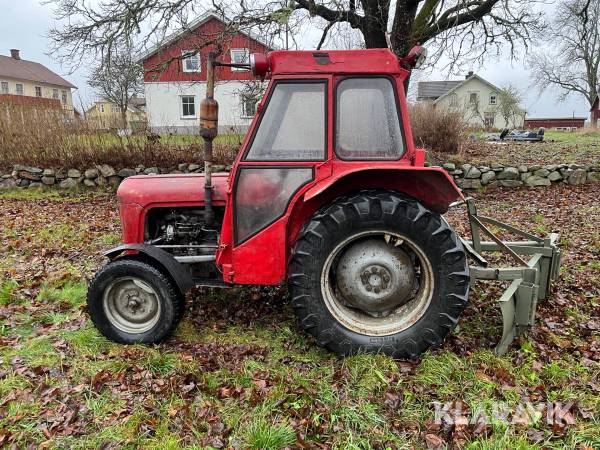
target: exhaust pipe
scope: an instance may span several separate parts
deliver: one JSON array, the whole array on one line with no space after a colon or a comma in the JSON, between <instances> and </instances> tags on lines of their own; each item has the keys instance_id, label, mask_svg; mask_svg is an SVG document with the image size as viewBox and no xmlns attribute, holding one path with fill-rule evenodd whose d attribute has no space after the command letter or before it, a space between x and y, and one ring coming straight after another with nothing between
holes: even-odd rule
<instances>
[{"instance_id":1,"label":"exhaust pipe","mask_svg":"<svg viewBox=\"0 0 600 450\"><path fill-rule=\"evenodd\" d=\"M213 141L218 133L218 103L214 98L215 79L214 74L216 63L216 56L214 52L210 52L207 61L207 73L206 94L200 105L200 133L204 141L203 151L205 182L204 188L205 194L205 218L206 226L209 227L213 226L214 216L212 197L212 173L213 151Z\"/></svg>"}]
</instances>

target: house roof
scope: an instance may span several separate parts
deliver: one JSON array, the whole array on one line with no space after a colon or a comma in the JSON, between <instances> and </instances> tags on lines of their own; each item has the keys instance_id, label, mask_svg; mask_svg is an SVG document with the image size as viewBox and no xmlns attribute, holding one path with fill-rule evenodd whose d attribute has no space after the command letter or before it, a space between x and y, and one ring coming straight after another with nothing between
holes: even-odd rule
<instances>
[{"instance_id":1,"label":"house roof","mask_svg":"<svg viewBox=\"0 0 600 450\"><path fill-rule=\"evenodd\" d=\"M450 90L463 83L463 81L424 81L418 83L418 99L436 99L444 94Z\"/></svg>"},{"instance_id":2,"label":"house roof","mask_svg":"<svg viewBox=\"0 0 600 450\"><path fill-rule=\"evenodd\" d=\"M437 81L429 81L419 82L418 87L418 95L417 99L434 99L434 103L438 102L455 91L460 87L476 79L487 85L494 90L499 91L499 88L476 74L472 74L463 80Z\"/></svg>"},{"instance_id":3,"label":"house roof","mask_svg":"<svg viewBox=\"0 0 600 450\"><path fill-rule=\"evenodd\" d=\"M438 102L455 91L460 87L476 79L483 83L487 85L494 90L499 91L500 89L496 86L474 73L464 80L462 80L455 86L443 94L434 101L434 104Z\"/></svg>"},{"instance_id":4,"label":"house roof","mask_svg":"<svg viewBox=\"0 0 600 450\"><path fill-rule=\"evenodd\" d=\"M73 84L63 78L50 70L41 64L36 62L18 59L8 56L0 55L0 79L1 77L54 85L63 87L76 88Z\"/></svg>"},{"instance_id":5,"label":"house roof","mask_svg":"<svg viewBox=\"0 0 600 450\"><path fill-rule=\"evenodd\" d=\"M140 54L137 58L138 63L140 63L156 53L162 48L175 42L187 33L196 29L210 20L214 19L226 24L230 21L225 17L212 11L208 11L189 24L188 26L166 37L164 41L150 48L147 52ZM273 49L270 45L263 41L259 36L252 32L239 30L239 33L244 35L256 41L269 49Z\"/></svg>"},{"instance_id":6,"label":"house roof","mask_svg":"<svg viewBox=\"0 0 600 450\"><path fill-rule=\"evenodd\" d=\"M143 97L134 97L130 99L129 104L130 104L138 108L144 106L146 106L146 99Z\"/></svg>"}]
</instances>

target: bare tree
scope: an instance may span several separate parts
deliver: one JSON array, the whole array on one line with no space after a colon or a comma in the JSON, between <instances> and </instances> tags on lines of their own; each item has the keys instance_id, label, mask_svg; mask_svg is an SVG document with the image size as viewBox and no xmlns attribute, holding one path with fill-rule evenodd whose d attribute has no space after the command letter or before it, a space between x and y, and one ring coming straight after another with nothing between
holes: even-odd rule
<instances>
[{"instance_id":1,"label":"bare tree","mask_svg":"<svg viewBox=\"0 0 600 450\"><path fill-rule=\"evenodd\" d=\"M94 89L96 93L117 107L121 115L123 128L127 128L127 112L131 99L142 92L142 78L143 70L141 66L135 61L134 52L131 45L127 44L123 44L113 47L113 51L105 55L91 70L88 80L88 85Z\"/></svg>"},{"instance_id":2,"label":"bare tree","mask_svg":"<svg viewBox=\"0 0 600 450\"><path fill-rule=\"evenodd\" d=\"M511 85L507 85L499 90L498 94L496 112L504 119L506 126L510 123L515 127L517 118L523 114L523 110L520 106L522 99L522 95L518 89Z\"/></svg>"},{"instance_id":3,"label":"bare tree","mask_svg":"<svg viewBox=\"0 0 600 450\"><path fill-rule=\"evenodd\" d=\"M470 94L469 97L465 101L463 108L467 112L469 120L475 119L479 122L485 126L485 113L482 108L481 103L480 96L477 94Z\"/></svg>"},{"instance_id":4,"label":"bare tree","mask_svg":"<svg viewBox=\"0 0 600 450\"><path fill-rule=\"evenodd\" d=\"M305 22L317 19L323 32L318 46L324 45L331 30L349 27L360 32L366 48L388 48L388 36L393 51L399 56L404 56L413 45L429 43L437 50L437 55L445 54L453 61L463 57L481 60L486 52L499 51L507 42L513 52L521 43L526 46L532 35L541 25L541 13L534 8L535 1L525 0L395 0L281 0L242 0L235 2L224 0L106 0L99 2L88 0L45 0L55 6L54 15L60 25L51 30L50 36L63 58L70 61L78 61L89 53L109 53L116 42L124 37L129 39L134 35L146 43L150 36L164 36L175 28L185 28L189 18L198 16L209 7L226 15L238 29L257 28L264 38L293 34Z\"/></svg>"},{"instance_id":5,"label":"bare tree","mask_svg":"<svg viewBox=\"0 0 600 450\"><path fill-rule=\"evenodd\" d=\"M596 0L565 0L558 5L556 14L548 40L553 43L551 50L543 53L534 54L531 58L534 82L542 91L549 86L556 86L559 90L558 100L562 101L570 94L575 93L583 95L591 106L600 88L600 2Z\"/></svg>"}]
</instances>

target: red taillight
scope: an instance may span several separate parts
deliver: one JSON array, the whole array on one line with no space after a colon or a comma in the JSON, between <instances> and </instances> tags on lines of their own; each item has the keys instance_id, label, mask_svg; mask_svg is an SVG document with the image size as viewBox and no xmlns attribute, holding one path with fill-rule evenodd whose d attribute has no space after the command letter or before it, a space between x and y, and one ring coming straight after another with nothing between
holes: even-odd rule
<instances>
[{"instance_id":1,"label":"red taillight","mask_svg":"<svg viewBox=\"0 0 600 450\"><path fill-rule=\"evenodd\" d=\"M250 55L250 62L251 70L254 76L258 77L263 78L265 77L270 68L268 59L266 55L261 53L254 53Z\"/></svg>"}]
</instances>

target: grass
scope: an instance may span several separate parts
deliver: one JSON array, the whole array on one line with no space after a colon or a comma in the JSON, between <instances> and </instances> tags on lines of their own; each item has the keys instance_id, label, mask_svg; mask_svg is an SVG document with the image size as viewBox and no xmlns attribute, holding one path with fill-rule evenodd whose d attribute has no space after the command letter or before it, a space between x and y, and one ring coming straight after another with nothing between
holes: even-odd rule
<instances>
[{"instance_id":1,"label":"grass","mask_svg":"<svg viewBox=\"0 0 600 450\"><path fill-rule=\"evenodd\" d=\"M598 322L597 243L598 209L588 206L566 209L559 204L567 197L575 205L588 205L595 196L593 185L547 190L548 200L536 192L532 203L529 190L477 194L482 212L521 222L524 229L539 227L569 235L572 243L565 251L563 277L550 298L540 304L537 329L527 332L507 355L497 357L491 350L499 331L499 313L491 301L499 291L479 284L458 327L441 349L426 352L418 363L365 354L339 359L320 348L296 326L292 307L283 294L259 293L257 301L248 289L214 291L191 298L186 316L170 340L158 346L123 346L110 342L99 334L85 314L86 278L105 261L97 254L119 238L113 195L108 193L60 195L53 191L20 196L21 191L0 194L0 211L6 222L0 230L0 244L5 250L0 257L0 441L0 446L63 448L240 448L273 449L317 446L338 449L396 448L428 448L426 435L438 436L445 445L471 449L540 448L597 448L600 444L600 396L597 389L600 372L593 344L599 333L586 325ZM540 404L575 401L574 424L556 429L536 415L526 427L494 416L500 406L513 412L523 403ZM472 416L479 410L490 422L481 432L472 423L460 430L435 423L437 405L455 407L458 400Z\"/></svg>"},{"instance_id":2,"label":"grass","mask_svg":"<svg viewBox=\"0 0 600 450\"><path fill-rule=\"evenodd\" d=\"M464 141L455 155L432 152L429 158L432 163L439 164L446 162L467 163L485 165L489 165L493 163L500 163L511 166L526 165L568 164L589 165L597 165L600 158L600 131L590 129L586 129L575 132L568 132L549 130L545 132L544 143L516 143L496 144L483 141Z\"/></svg>"},{"instance_id":3,"label":"grass","mask_svg":"<svg viewBox=\"0 0 600 450\"><path fill-rule=\"evenodd\" d=\"M278 450L288 446L295 442L295 434L292 428L288 425L271 424L263 419L255 419L249 424L244 433L245 442L248 448L256 450Z\"/></svg>"}]
</instances>

